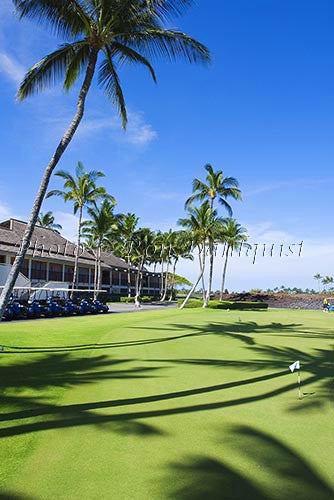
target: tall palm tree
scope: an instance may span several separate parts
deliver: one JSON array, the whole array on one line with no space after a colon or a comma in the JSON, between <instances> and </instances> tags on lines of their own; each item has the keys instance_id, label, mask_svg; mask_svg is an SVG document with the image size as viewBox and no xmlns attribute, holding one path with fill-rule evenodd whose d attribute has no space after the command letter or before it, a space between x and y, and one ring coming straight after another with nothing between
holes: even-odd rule
<instances>
[{"instance_id":1,"label":"tall palm tree","mask_svg":"<svg viewBox=\"0 0 334 500\"><path fill-rule=\"evenodd\" d=\"M222 274L222 279L220 295L220 301L222 301L224 292L226 275L228 260L231 252L240 249L240 246L244 245L251 246L246 243L248 238L247 235L247 230L238 223L235 219L231 218L227 218L224 220L224 224L221 230L220 242L224 244L224 251L223 258L225 254L225 256Z\"/></svg>"},{"instance_id":2,"label":"tall palm tree","mask_svg":"<svg viewBox=\"0 0 334 500\"><path fill-rule=\"evenodd\" d=\"M220 222L217 216L217 211L211 209L209 201L205 201L199 208L195 207L188 207L188 217L179 219L178 224L190 231L194 247L197 247L198 251L200 267L200 272L198 277L181 306L180 309L184 308L198 284L204 275L205 269L207 248L213 236L217 231L217 227ZM207 307L207 299L205 295L203 303L203 307Z\"/></svg>"},{"instance_id":3,"label":"tall palm tree","mask_svg":"<svg viewBox=\"0 0 334 500\"><path fill-rule=\"evenodd\" d=\"M104 199L99 207L95 202L93 206L88 208L87 211L90 218L82 223L82 235L87 238L90 242L94 242L96 262L96 277L94 281L94 286L95 298L96 296L96 291L101 289L102 280L101 263L101 253L103 249L108 249L110 239L114 238L118 231L120 222L122 215L113 213L114 204L107 199Z\"/></svg>"},{"instance_id":4,"label":"tall palm tree","mask_svg":"<svg viewBox=\"0 0 334 500\"><path fill-rule=\"evenodd\" d=\"M166 27L173 16L180 14L190 4L191 0L61 0L12 0L19 17L36 20L40 24L48 24L54 33L66 39L66 43L50 54L46 55L29 70L19 88L18 97L21 101L35 93L42 91L62 78L65 90L70 90L82 73L84 77L78 96L76 113L60 141L50 161L46 167L34 202L21 245L0 298L0 319L9 299L30 242L33 231L52 173L71 141L83 117L87 95L98 67L98 82L120 114L124 129L127 122L127 115L124 97L117 69L125 63L142 65L147 68L154 81L156 76L149 58L161 57L170 61L180 57L192 63L208 63L210 59L209 51L205 46L186 34Z\"/></svg>"},{"instance_id":5,"label":"tall palm tree","mask_svg":"<svg viewBox=\"0 0 334 500\"><path fill-rule=\"evenodd\" d=\"M185 204L185 208L189 207L194 201L200 201L209 200L210 208L213 209L216 198L220 204L225 208L230 216L232 215L232 209L230 205L227 201L227 198L231 198L235 200L241 200L242 198L241 192L239 188L239 183L235 177L224 177L222 170L214 171L212 165L208 164L204 167L207 172L206 183L196 178L193 181L193 193L187 200Z\"/></svg>"},{"instance_id":6,"label":"tall palm tree","mask_svg":"<svg viewBox=\"0 0 334 500\"><path fill-rule=\"evenodd\" d=\"M148 228L139 228L135 233L133 239L134 243L133 248L133 256L132 258L137 267L135 290L135 305L139 307L139 299L141 292L144 266L151 263L152 256L154 252L154 246L155 234Z\"/></svg>"},{"instance_id":7,"label":"tall palm tree","mask_svg":"<svg viewBox=\"0 0 334 500\"><path fill-rule=\"evenodd\" d=\"M62 226L60 224L56 224L55 222L55 218L52 213L53 212L49 211L44 214L44 213L40 212L38 217L37 224L42 227L53 230L55 233L60 234L60 230L62 230Z\"/></svg>"},{"instance_id":8,"label":"tall palm tree","mask_svg":"<svg viewBox=\"0 0 334 500\"><path fill-rule=\"evenodd\" d=\"M204 167L207 172L206 183L196 178L193 181L193 195L189 197L185 205L187 209L193 202L198 201L208 200L210 204L212 210L216 199L225 208L230 216L232 215L232 209L227 200L229 198L236 200L241 200L242 196L237 179L233 177L224 177L222 170L214 171L212 165L208 164ZM203 293L205 304L207 304L210 298L213 273L215 253L215 239L214 237L209 241L208 250L210 256L209 271L209 285L206 293L203 285Z\"/></svg>"},{"instance_id":9,"label":"tall palm tree","mask_svg":"<svg viewBox=\"0 0 334 500\"><path fill-rule=\"evenodd\" d=\"M75 172L75 176L72 176L69 172L62 170L58 171L55 175L62 178L64 181L64 190L53 190L48 193L46 197L59 196L63 198L65 202L71 201L73 205L74 214L79 213L78 221L77 242L75 256L74 270L71 296L77 283L78 267L78 261L80 249L82 220L83 214L83 210L86 205L90 205L100 198L108 198L111 203L116 204L115 199L111 196L107 194L105 188L101 186L97 187L96 184L97 179L105 176L104 172L94 170L87 172L85 172L83 164L78 162Z\"/></svg>"}]
</instances>

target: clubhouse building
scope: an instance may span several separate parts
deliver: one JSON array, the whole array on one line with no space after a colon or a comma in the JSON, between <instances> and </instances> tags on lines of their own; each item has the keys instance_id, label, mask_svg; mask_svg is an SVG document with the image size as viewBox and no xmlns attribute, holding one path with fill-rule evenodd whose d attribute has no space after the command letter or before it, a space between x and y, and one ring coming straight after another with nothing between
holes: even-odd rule
<instances>
[{"instance_id":1,"label":"clubhouse building","mask_svg":"<svg viewBox=\"0 0 334 500\"><path fill-rule=\"evenodd\" d=\"M55 281L60 285L72 284L76 245L50 229L36 226L33 233L28 251L21 270L21 283L23 278L31 286L44 286ZM14 219L10 219L0 223L0 267L4 272L0 273L0 287L5 279L19 249L27 223ZM127 278L129 267L124 260L106 252L102 252L102 288L108 293L119 295L127 295ZM78 289L94 289L95 258L92 252L82 249L79 254L78 269ZM143 281L142 294L151 296L160 294L160 274L143 271ZM134 294L136 269L130 266L130 271L132 290Z\"/></svg>"}]
</instances>

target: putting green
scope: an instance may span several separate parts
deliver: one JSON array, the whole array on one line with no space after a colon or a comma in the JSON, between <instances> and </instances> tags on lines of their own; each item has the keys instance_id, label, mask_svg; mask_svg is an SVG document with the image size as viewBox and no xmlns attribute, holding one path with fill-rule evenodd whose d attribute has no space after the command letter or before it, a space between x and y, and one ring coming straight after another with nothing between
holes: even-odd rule
<instances>
[{"instance_id":1,"label":"putting green","mask_svg":"<svg viewBox=\"0 0 334 500\"><path fill-rule=\"evenodd\" d=\"M333 451L334 447L333 419L334 373L334 316L317 311L281 311L247 312L207 310L170 310L92 317L72 318L0 324L0 343L5 349L0 355L1 406L0 411L0 498L28 500L86 499L145 500L176 499L187 500L236 499L259 500L269 499L328 500L334 497ZM288 365L300 359L304 397L297 401L297 375L289 372Z\"/></svg>"}]
</instances>

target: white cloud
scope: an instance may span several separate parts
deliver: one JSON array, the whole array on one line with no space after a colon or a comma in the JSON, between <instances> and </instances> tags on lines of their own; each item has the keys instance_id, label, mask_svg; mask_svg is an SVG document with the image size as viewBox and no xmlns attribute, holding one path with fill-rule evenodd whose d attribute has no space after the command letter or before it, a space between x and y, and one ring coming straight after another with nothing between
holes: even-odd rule
<instances>
[{"instance_id":1,"label":"white cloud","mask_svg":"<svg viewBox=\"0 0 334 500\"><path fill-rule=\"evenodd\" d=\"M0 221L4 221L9 219L10 218L14 218L22 220L22 216L14 213L8 205L3 203L0 203Z\"/></svg>"},{"instance_id":2,"label":"white cloud","mask_svg":"<svg viewBox=\"0 0 334 500\"><path fill-rule=\"evenodd\" d=\"M301 239L280 229L273 229L272 224L267 221L251 227L250 233L253 237L251 243L259 243L257 256L253 265L254 253L251 249L247 257L244 250L240 258L235 252L229 263L226 281L226 287L230 290L240 291L255 288L265 289L283 285L293 287L318 288L313 276L318 272L323 275L332 275L331 263L334 252L334 238L329 240L305 238L300 257L299 254ZM194 281L198 274L197 254L194 261L180 261L177 272ZM221 249L218 249L215 267L213 285L213 289L219 289L223 262ZM270 255L271 245L275 244L273 256ZM266 243L266 251L263 257L263 243ZM282 243L284 245L282 255L280 256ZM293 251L293 255L289 250L289 244Z\"/></svg>"},{"instance_id":3,"label":"white cloud","mask_svg":"<svg viewBox=\"0 0 334 500\"><path fill-rule=\"evenodd\" d=\"M17 61L6 53L4 52L0 52L0 71L8 78L16 84L20 83L24 77L25 71L23 66Z\"/></svg>"},{"instance_id":4,"label":"white cloud","mask_svg":"<svg viewBox=\"0 0 334 500\"><path fill-rule=\"evenodd\" d=\"M73 214L60 211L54 211L55 222L63 227L62 228L61 233L63 237L64 237L70 241L76 241L78 228L78 217Z\"/></svg>"},{"instance_id":5,"label":"white cloud","mask_svg":"<svg viewBox=\"0 0 334 500\"><path fill-rule=\"evenodd\" d=\"M120 117L116 116L110 116L84 117L75 135L76 141L99 135L103 133L107 138L108 136L119 143L125 143L140 147L146 146L157 137L157 133L150 124L146 123L142 113L138 112L130 112L128 115L129 120L126 130L122 130ZM52 125L52 134L62 134L71 121L69 115L50 118L49 114L42 120L45 124Z\"/></svg>"}]
</instances>

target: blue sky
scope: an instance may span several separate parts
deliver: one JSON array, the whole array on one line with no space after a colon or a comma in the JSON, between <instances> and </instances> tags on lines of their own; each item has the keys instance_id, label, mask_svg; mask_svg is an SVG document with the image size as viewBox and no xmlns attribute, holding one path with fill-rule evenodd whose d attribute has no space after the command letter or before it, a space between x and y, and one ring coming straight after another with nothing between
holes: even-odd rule
<instances>
[{"instance_id":1,"label":"blue sky","mask_svg":"<svg viewBox=\"0 0 334 500\"><path fill-rule=\"evenodd\" d=\"M107 176L104 184L118 200L118 211L134 211L140 216L142 225L168 230L183 213L184 199L190 195L192 178L203 177L203 165L208 163L239 179L244 198L243 203L233 203L235 217L248 228L252 242L283 243L305 242L302 258L262 259L254 267L249 259L233 259L228 285L231 290L282 285L310 287L315 285L312 276L317 272L330 275L334 243L331 228L334 215L331 202L334 184L333 155L334 106L333 29L334 3L328 0L234 0L197 0L196 5L181 19L176 20L174 25L196 37L211 49L214 61L209 68L191 66L183 63L169 64L158 61L154 64L158 77L158 86L154 85L143 69L132 67L122 69L121 77L130 115L128 132L122 132L119 120L112 107L95 84L88 99L86 116L75 139L58 166L71 171L80 159L88 169L103 169ZM64 94L60 85L19 105L15 100L15 91L24 71L62 42L37 25L14 18L11 0L2 0L0 7L0 38L1 140L0 217L15 216L27 218L42 171L75 109L76 88L69 94ZM55 212L68 237L73 237L75 224L70 207L55 199L45 202L43 209ZM196 273L196 265L184 262L179 270L192 278ZM59 181L52 179L51 187L60 187Z\"/></svg>"}]
</instances>

